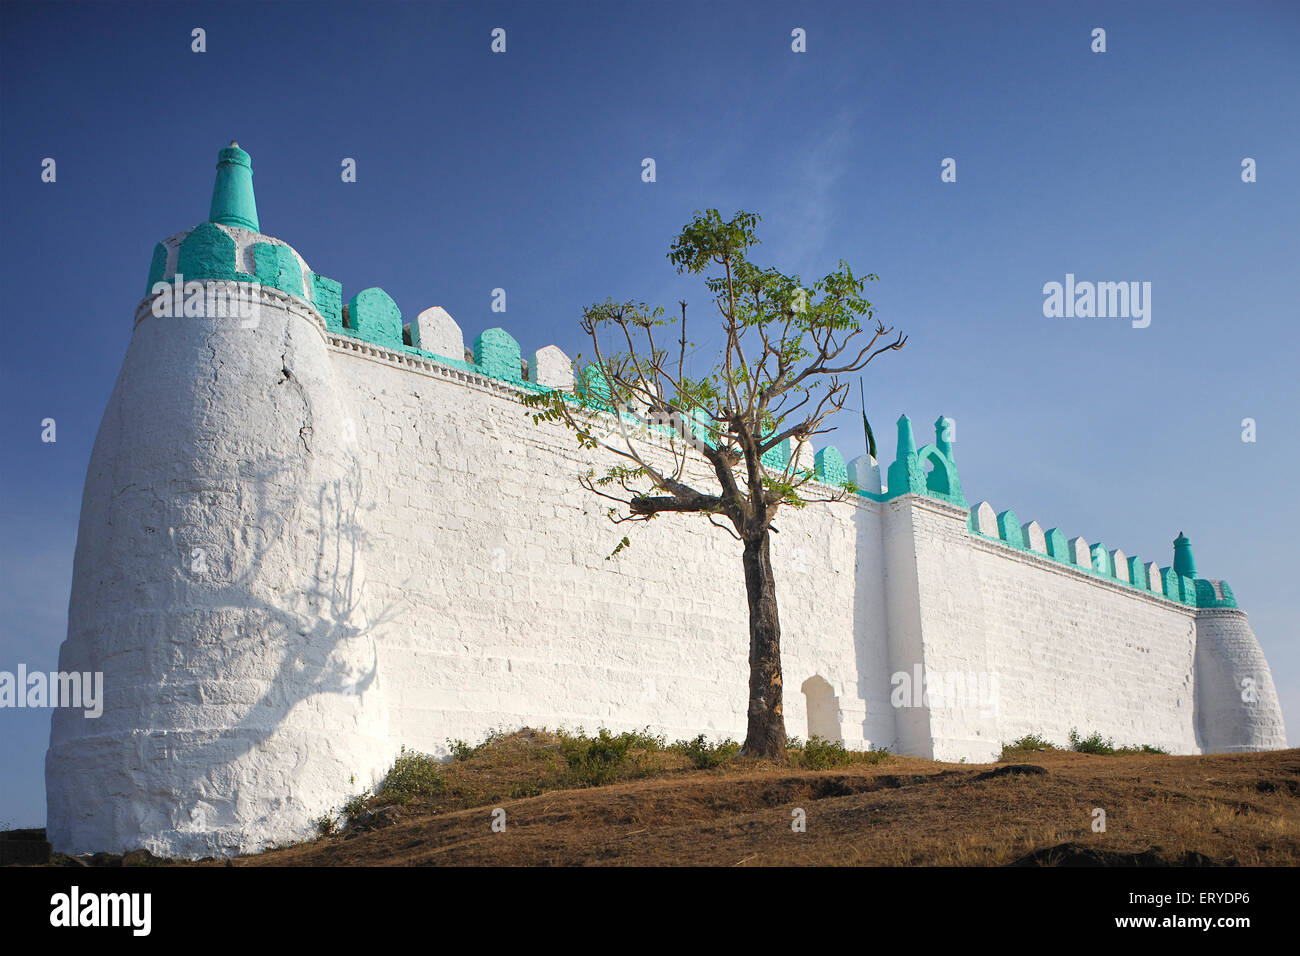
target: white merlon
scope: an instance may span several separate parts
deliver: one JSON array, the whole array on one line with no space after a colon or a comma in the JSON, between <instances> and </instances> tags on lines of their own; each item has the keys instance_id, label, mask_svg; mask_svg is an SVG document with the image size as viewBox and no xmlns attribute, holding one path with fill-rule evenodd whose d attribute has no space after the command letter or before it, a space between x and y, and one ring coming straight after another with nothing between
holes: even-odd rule
<instances>
[{"instance_id":1,"label":"white merlon","mask_svg":"<svg viewBox=\"0 0 1300 956\"><path fill-rule=\"evenodd\" d=\"M1128 563L1128 559L1124 552L1120 549L1116 549L1110 552L1111 556L1111 562L1115 577L1119 580L1125 582L1130 582Z\"/></svg>"},{"instance_id":2,"label":"white merlon","mask_svg":"<svg viewBox=\"0 0 1300 956\"><path fill-rule=\"evenodd\" d=\"M1038 521L1032 521L1021 526L1026 546L1033 551L1043 554L1047 554L1046 537Z\"/></svg>"},{"instance_id":3,"label":"white merlon","mask_svg":"<svg viewBox=\"0 0 1300 956\"><path fill-rule=\"evenodd\" d=\"M976 530L981 534L993 538L999 538L999 531L996 513L989 502L983 500L975 509Z\"/></svg>"},{"instance_id":4,"label":"white merlon","mask_svg":"<svg viewBox=\"0 0 1300 956\"><path fill-rule=\"evenodd\" d=\"M575 381L573 371L572 361L564 352L554 345L550 345L537 350L533 355L530 365L530 380L536 384L544 385L567 391L572 389Z\"/></svg>"},{"instance_id":5,"label":"white merlon","mask_svg":"<svg viewBox=\"0 0 1300 956\"><path fill-rule=\"evenodd\" d=\"M1080 568L1092 568L1092 558L1089 543L1082 537L1076 537L1069 540L1068 544L1071 561Z\"/></svg>"},{"instance_id":6,"label":"white merlon","mask_svg":"<svg viewBox=\"0 0 1300 956\"><path fill-rule=\"evenodd\" d=\"M412 345L421 349L443 357L459 360L464 360L466 352L461 328L442 306L433 306L420 313L411 325Z\"/></svg>"},{"instance_id":7,"label":"white merlon","mask_svg":"<svg viewBox=\"0 0 1300 956\"><path fill-rule=\"evenodd\" d=\"M878 494L882 493L880 469L877 460L869 455L863 455L855 458L848 464L849 478L863 491Z\"/></svg>"},{"instance_id":8,"label":"white merlon","mask_svg":"<svg viewBox=\"0 0 1300 956\"><path fill-rule=\"evenodd\" d=\"M1163 579L1157 562L1150 562L1145 565L1149 589L1154 593L1160 595L1164 595Z\"/></svg>"}]
</instances>

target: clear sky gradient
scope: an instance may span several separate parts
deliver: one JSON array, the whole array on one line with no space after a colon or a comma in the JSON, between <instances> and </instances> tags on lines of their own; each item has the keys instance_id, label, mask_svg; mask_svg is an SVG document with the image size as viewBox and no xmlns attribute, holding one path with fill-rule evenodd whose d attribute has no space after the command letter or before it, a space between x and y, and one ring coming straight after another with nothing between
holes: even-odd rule
<instances>
[{"instance_id":1,"label":"clear sky gradient","mask_svg":"<svg viewBox=\"0 0 1300 956\"><path fill-rule=\"evenodd\" d=\"M922 443L941 412L956 420L955 454L967 498L1167 566L1179 530L1191 537L1202 575L1228 580L1269 657L1294 744L1300 722L1297 567L1300 377L1296 375L1300 190L1300 8L1295 3L532 3L3 4L0 8L0 251L5 333L0 355L4 489L0 502L0 670L55 668L66 619L81 491L92 443L126 347L156 241L206 219L217 150L234 138L251 153L263 232L294 245L314 270L343 282L345 301L365 286L383 286L408 316L442 304L472 336L500 324L530 353L545 344L586 352L577 323L583 305L609 297L689 306L702 361L709 357L707 294L698 279L676 276L665 254L696 208L751 209L763 216L757 260L810 279L831 272L840 258L881 278L869 288L879 318L909 334L907 346L867 369L867 402L884 462L892 460L897 416L911 415ZM0 825L41 825L49 711L0 710ZM1042 286L1070 273L1080 280L1151 282L1151 321L1044 318ZM865 445L855 407L829 439L850 459ZM507 30L507 53L489 51L492 28ZM206 29L207 52L191 53L192 28ZM1258 182L1241 182L1242 158L1257 161ZM1106 53L1090 51L1092 28L1106 29ZM340 181L343 158L356 159L357 183ZM491 291L507 290L507 313L491 312ZM793 28L807 31L807 53L791 52ZM41 182L43 158L57 160L57 182ZM57 442L41 442L42 419L56 419ZM945 157L956 159L957 182L940 182ZM643 158L656 160L657 182L641 182ZM1242 419L1257 421L1257 442L1242 442Z\"/></svg>"}]
</instances>

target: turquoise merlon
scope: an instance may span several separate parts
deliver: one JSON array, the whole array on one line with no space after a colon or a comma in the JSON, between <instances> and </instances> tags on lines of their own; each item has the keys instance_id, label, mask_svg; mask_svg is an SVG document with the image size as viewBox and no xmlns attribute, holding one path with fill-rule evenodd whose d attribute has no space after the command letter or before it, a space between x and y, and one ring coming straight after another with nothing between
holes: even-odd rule
<instances>
[{"instance_id":1,"label":"turquoise merlon","mask_svg":"<svg viewBox=\"0 0 1300 956\"><path fill-rule=\"evenodd\" d=\"M188 280L202 279L244 281L255 278L238 272L236 265L236 246L234 241L224 230L209 222L198 224L186 237L179 247L176 271Z\"/></svg>"},{"instance_id":2,"label":"turquoise merlon","mask_svg":"<svg viewBox=\"0 0 1300 956\"><path fill-rule=\"evenodd\" d=\"M210 209L209 222L249 229L255 232L260 232L252 179L251 160L249 154L232 141L231 145L219 151L216 179L214 185Z\"/></svg>"},{"instance_id":3,"label":"turquoise merlon","mask_svg":"<svg viewBox=\"0 0 1300 956\"><path fill-rule=\"evenodd\" d=\"M312 299L317 311L325 321L328 330L336 334L341 334L345 332L342 320L342 284L331 278L312 273L310 277L312 288Z\"/></svg>"},{"instance_id":4,"label":"turquoise merlon","mask_svg":"<svg viewBox=\"0 0 1300 956\"><path fill-rule=\"evenodd\" d=\"M1072 565L1145 592L1196 608L1238 608L1235 596L1226 582L1198 578L1190 541L1182 532L1175 542L1174 566L1161 568L1153 575L1148 574L1147 564L1138 556L1125 557L1127 580L1121 576L1113 553L1101 542L1089 546L1085 554L1076 555L1065 535L1056 527L1044 533L1047 556L1061 563ZM1012 548L1026 549L1028 545L1018 518L1013 510L1007 510L996 516L998 539ZM976 510L971 508L968 529L981 537ZM926 446L917 453L922 457L936 453L934 446Z\"/></svg>"},{"instance_id":5,"label":"turquoise merlon","mask_svg":"<svg viewBox=\"0 0 1300 956\"><path fill-rule=\"evenodd\" d=\"M823 448L814 455L814 471L819 480L832 485L844 485L848 480L847 467L841 454L835 446L831 445Z\"/></svg>"},{"instance_id":6,"label":"turquoise merlon","mask_svg":"<svg viewBox=\"0 0 1300 956\"><path fill-rule=\"evenodd\" d=\"M349 330L353 336L377 345L394 348L402 348L404 344L402 334L402 315L394 300L381 288L373 287L360 291L348 304Z\"/></svg>"},{"instance_id":7,"label":"turquoise merlon","mask_svg":"<svg viewBox=\"0 0 1300 956\"><path fill-rule=\"evenodd\" d=\"M517 341L502 328L492 328L481 332L474 341L473 350L475 364L483 369L485 373L491 377L513 381L522 381L521 349Z\"/></svg>"},{"instance_id":8,"label":"turquoise merlon","mask_svg":"<svg viewBox=\"0 0 1300 956\"><path fill-rule=\"evenodd\" d=\"M168 256L166 246L162 243L157 243L154 250L149 273L146 295L152 294L154 285L162 280L165 274Z\"/></svg>"},{"instance_id":9,"label":"turquoise merlon","mask_svg":"<svg viewBox=\"0 0 1300 956\"><path fill-rule=\"evenodd\" d=\"M997 523L1000 538L1010 546L1023 550L1026 546L1020 522L1014 511L1009 509L997 515Z\"/></svg>"},{"instance_id":10,"label":"turquoise merlon","mask_svg":"<svg viewBox=\"0 0 1300 956\"><path fill-rule=\"evenodd\" d=\"M302 272L296 256L286 245L275 243L260 242L254 244L254 261L257 279L262 285L272 287L301 298L304 294Z\"/></svg>"}]
</instances>

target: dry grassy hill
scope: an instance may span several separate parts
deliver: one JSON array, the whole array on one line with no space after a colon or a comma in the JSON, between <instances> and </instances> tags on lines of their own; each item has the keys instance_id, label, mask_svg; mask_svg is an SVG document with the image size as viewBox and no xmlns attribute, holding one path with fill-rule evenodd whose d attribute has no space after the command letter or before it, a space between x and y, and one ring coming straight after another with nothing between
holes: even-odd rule
<instances>
[{"instance_id":1,"label":"dry grassy hill","mask_svg":"<svg viewBox=\"0 0 1300 956\"><path fill-rule=\"evenodd\" d=\"M947 764L890 755L857 755L830 769L807 769L820 759L798 751L790 767L745 761L718 750L629 746L573 748L572 739L530 729L463 750L459 760L432 768L412 756L404 769L400 760L387 789L349 806L346 829L310 842L232 861L234 866L465 865L1070 865L1294 865L1300 862L1300 750L1253 754L1180 757L1156 754L1097 755L1053 750L1011 752L992 765ZM1093 832L1094 807L1106 811L1106 832ZM792 831L795 808L806 813L806 833ZM505 831L491 830L494 808L505 810Z\"/></svg>"}]
</instances>

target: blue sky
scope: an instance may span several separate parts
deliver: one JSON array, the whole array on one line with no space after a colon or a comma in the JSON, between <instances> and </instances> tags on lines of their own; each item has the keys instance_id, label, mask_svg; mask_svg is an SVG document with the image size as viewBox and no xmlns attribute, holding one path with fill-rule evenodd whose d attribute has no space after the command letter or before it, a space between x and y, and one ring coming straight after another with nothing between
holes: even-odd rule
<instances>
[{"instance_id":1,"label":"blue sky","mask_svg":"<svg viewBox=\"0 0 1300 956\"><path fill-rule=\"evenodd\" d=\"M0 10L0 269L7 310L1 381L4 497L0 499L0 670L53 668L63 639L80 497L91 445L127 344L156 241L206 219L217 149L234 138L252 154L262 230L295 246L314 270L343 282L345 300L366 286L385 287L408 317L439 303L473 336L501 324L530 352L548 343L577 354L581 306L608 297L690 305L695 329L706 324L707 298L699 280L676 276L665 254L696 208L761 213L759 260L813 279L844 260L881 278L869 288L879 317L909 334L908 345L868 368L867 399L885 461L892 460L895 418L909 413L921 439L940 412L957 421L955 453L967 497L1167 565L1179 530L1193 539L1201 574L1230 582L1269 658L1295 744L1300 716L1300 615L1294 598L1300 381L1296 373L1300 202L1300 8L1294 4L652 3L2 5ZM40 825L49 711L2 712L0 825ZM1151 282L1152 321L1044 318L1042 286L1069 273L1082 280ZM864 449L855 410L832 438L849 459ZM507 30L507 53L489 52L492 28ZM491 291L507 289L507 313L491 313ZM192 28L206 29L207 53L191 53ZM1242 158L1256 159L1258 182L1241 182ZM957 182L939 181L943 158L957 160ZM1106 29L1106 53L1090 52L1092 28ZM357 160L357 183L340 181L344 157ZM791 52L793 28L807 30L807 53ZM57 182L41 183L43 158L57 160ZM655 158L657 182L641 182L642 158ZM57 442L40 442L44 418L57 420ZM1240 440L1245 417L1257 421L1257 442Z\"/></svg>"}]
</instances>

